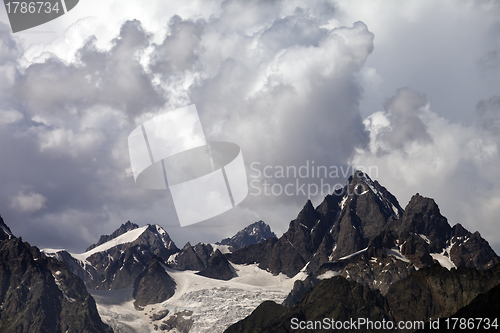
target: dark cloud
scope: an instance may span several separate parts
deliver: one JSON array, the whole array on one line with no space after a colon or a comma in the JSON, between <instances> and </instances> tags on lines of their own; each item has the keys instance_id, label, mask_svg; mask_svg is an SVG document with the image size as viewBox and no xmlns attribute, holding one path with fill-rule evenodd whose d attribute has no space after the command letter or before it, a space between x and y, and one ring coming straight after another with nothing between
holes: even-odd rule
<instances>
[{"instance_id":1,"label":"dark cloud","mask_svg":"<svg viewBox=\"0 0 500 333\"><path fill-rule=\"evenodd\" d=\"M153 72L167 76L172 75L175 71L182 72L191 68L197 64L198 55L202 48L200 44L202 34L205 22L201 20L195 22L188 20L183 20L177 15L171 18L169 25L170 34L166 36L162 44L156 45L154 51L151 56L151 60L150 67Z\"/></svg>"},{"instance_id":2,"label":"dark cloud","mask_svg":"<svg viewBox=\"0 0 500 333\"><path fill-rule=\"evenodd\" d=\"M384 104L385 113L390 122L390 127L380 133L380 139L388 145L387 149L396 149L403 150L406 144L416 141L422 143L430 143L432 140L425 125L419 116L422 109L426 107L428 103L426 97L408 88L402 88L397 91L396 95L388 99Z\"/></svg>"},{"instance_id":3,"label":"dark cloud","mask_svg":"<svg viewBox=\"0 0 500 333\"><path fill-rule=\"evenodd\" d=\"M477 104L476 109L477 114L479 118L479 125L485 130L493 134L498 135L500 134L500 96L493 96L485 100L482 100Z\"/></svg>"},{"instance_id":4,"label":"dark cloud","mask_svg":"<svg viewBox=\"0 0 500 333\"><path fill-rule=\"evenodd\" d=\"M79 62L75 64L66 64L54 56L43 63L30 65L18 81L14 90L20 108L24 109L31 115L50 113L66 113L72 109L79 111L91 105L98 105L103 104L124 111L128 116L133 117L158 106L163 104L163 94L154 87L149 76L139 62L139 56L149 44L149 38L138 21L128 21L122 27L119 35L113 42L113 47L107 52L98 50L95 46L94 40L90 39L78 53Z\"/></svg>"},{"instance_id":5,"label":"dark cloud","mask_svg":"<svg viewBox=\"0 0 500 333\"><path fill-rule=\"evenodd\" d=\"M166 226L180 247L185 241L216 241L259 219L267 220L279 234L307 200L305 195L283 196L250 196L238 208L193 228L178 228L175 212L166 192L139 189L134 183L128 158L127 135L138 125L156 114L192 103L196 103L208 140L234 142L241 146L246 165L259 161L261 166L301 166L314 161L316 166L346 167L356 148L367 146L369 139L358 110L363 91L355 78L373 49L373 35L362 22L336 29L321 27L329 21L333 8L298 9L287 15L281 15L282 2L265 2L261 4L233 1L224 3L220 16L204 20L182 19L176 15L168 21L167 34L161 43L154 44L152 35L145 31L139 21L126 21L108 50L99 49L95 37L88 39L75 55L75 62L68 63L53 55L43 62L32 64L18 74L7 89L9 97L2 100L11 110L0 134L0 183L4 184L0 197L0 211L7 221L19 221L13 231L40 247L65 247L78 252L102 234L111 232L128 219L140 224L157 223ZM20 56L13 42L10 49L4 61L18 62ZM283 185L296 179L273 179L269 181ZM307 184L320 182L315 178L303 180ZM343 183L344 178L331 181Z\"/></svg>"},{"instance_id":6,"label":"dark cloud","mask_svg":"<svg viewBox=\"0 0 500 333\"><path fill-rule=\"evenodd\" d=\"M494 71L499 69L500 65L500 54L499 50L491 50L483 55L476 61L476 65L478 68L482 73L489 73L490 71Z\"/></svg>"}]
</instances>

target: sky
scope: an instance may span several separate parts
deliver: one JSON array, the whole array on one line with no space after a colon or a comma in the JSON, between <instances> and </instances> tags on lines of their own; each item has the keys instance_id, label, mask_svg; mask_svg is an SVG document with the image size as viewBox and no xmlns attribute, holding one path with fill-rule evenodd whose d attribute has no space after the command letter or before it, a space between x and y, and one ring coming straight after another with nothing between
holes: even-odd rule
<instances>
[{"instance_id":1,"label":"sky","mask_svg":"<svg viewBox=\"0 0 500 333\"><path fill-rule=\"evenodd\" d=\"M330 188L342 185L355 168L363 168L398 198L403 209L415 193L434 199L452 226L459 222L472 232L479 231L500 254L500 2L491 0L395 1L173 1L81 0L73 10L46 24L13 34L4 8L0 9L0 213L15 235L41 248L64 248L77 253L129 220L141 226L155 223L164 227L179 248L187 242L214 242L231 235L253 222L264 219L278 236L285 232L308 198L317 206ZM158 115L195 103L207 141L227 141L240 145L247 171L250 195L237 207L208 220L181 229L169 191L141 189L134 182L126 140L133 129ZM318 169L329 171L318 176Z\"/></svg>"}]
</instances>

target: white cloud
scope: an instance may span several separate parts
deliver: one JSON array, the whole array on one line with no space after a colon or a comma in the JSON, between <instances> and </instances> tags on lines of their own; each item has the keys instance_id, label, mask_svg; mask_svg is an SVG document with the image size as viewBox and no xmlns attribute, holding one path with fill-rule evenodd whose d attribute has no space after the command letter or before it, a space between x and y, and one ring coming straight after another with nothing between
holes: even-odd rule
<instances>
[{"instance_id":1,"label":"white cloud","mask_svg":"<svg viewBox=\"0 0 500 333\"><path fill-rule=\"evenodd\" d=\"M44 208L47 201L47 198L40 194L33 192L20 191L16 196L12 198L10 202L10 206L14 209L24 213L32 213L41 209Z\"/></svg>"},{"instance_id":2,"label":"white cloud","mask_svg":"<svg viewBox=\"0 0 500 333\"><path fill-rule=\"evenodd\" d=\"M478 230L495 244L500 238L496 216L500 212L500 208L497 204L500 199L500 174L497 167L500 163L499 144L498 140L488 132L472 125L467 126L447 120L434 112L431 104L419 111L418 118L431 140L425 141L411 140L398 149L391 149L391 135L399 129L391 119L389 111L380 111L368 117L365 121L371 140L369 149L359 150L353 159L353 165L373 166L377 167L379 181L398 198L403 208L414 193L418 192L425 196L434 198L451 224L461 223L472 232Z\"/></svg>"},{"instance_id":3,"label":"white cloud","mask_svg":"<svg viewBox=\"0 0 500 333\"><path fill-rule=\"evenodd\" d=\"M38 217L22 219L28 241L42 239L67 244L64 235L74 230L87 236L68 245L81 251L92 237L109 232L128 219L138 223L159 223L169 226L179 241L217 241L222 233L233 232L256 219L264 219L281 233L303 204L306 198L249 198L236 209L196 229L176 229L176 220L167 197L136 188L131 175L126 138L133 128L164 111L196 103L207 139L234 142L241 146L246 164L256 161L271 165L303 165L306 159L324 165L345 165L356 151L354 162L379 166L379 181L399 197L403 205L415 191L435 198L452 224L465 221L469 228L491 233L494 242L500 243L494 227L498 210L498 113L495 108L499 74L491 69L497 65L499 5L493 1L375 1L371 0L310 2L297 0L284 2L206 1L177 2L157 1L142 2L85 0L67 14L25 34L0 34L0 110L16 110L1 116L0 159L0 210L14 221L20 216L11 204L27 183L45 196L50 206L36 211ZM410 87L421 94L402 92L391 101L386 99L402 87ZM60 227L56 235L38 226ZM32 31L54 31L46 34Z\"/></svg>"},{"instance_id":4,"label":"white cloud","mask_svg":"<svg viewBox=\"0 0 500 333\"><path fill-rule=\"evenodd\" d=\"M14 110L0 110L0 124L11 124L16 122L24 118L23 114L18 111Z\"/></svg>"}]
</instances>

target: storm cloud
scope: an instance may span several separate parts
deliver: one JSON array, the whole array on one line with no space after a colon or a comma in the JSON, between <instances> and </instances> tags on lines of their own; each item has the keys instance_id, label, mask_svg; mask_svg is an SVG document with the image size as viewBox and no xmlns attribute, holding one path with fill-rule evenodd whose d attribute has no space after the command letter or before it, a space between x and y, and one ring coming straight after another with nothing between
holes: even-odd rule
<instances>
[{"instance_id":1,"label":"storm cloud","mask_svg":"<svg viewBox=\"0 0 500 333\"><path fill-rule=\"evenodd\" d=\"M308 195L251 195L234 210L188 228L180 228L171 199L165 191L143 190L134 184L128 153L127 136L135 127L159 114L195 103L208 141L229 141L240 145L250 179L282 186L296 179L255 176L250 165L299 167L311 162L318 166L349 168L376 166L378 180L405 203L414 192L434 197L452 223L461 222L470 229L491 233L494 243L500 243L495 216L498 212L498 167L498 98L492 85L498 75L487 71L498 63L497 46L491 44L498 5L477 1L472 6L428 3L413 1L403 5L376 5L374 1L334 2L229 1L194 3L138 2L111 1L97 14L94 7L103 3L88 0L66 15L47 24L44 29L56 31L56 37L31 34L13 36L5 24L0 25L0 212L15 234L41 247L64 247L77 252L129 219L137 224L157 223L165 227L179 247L188 241L218 241L260 218L281 234L306 201ZM456 29L456 33L446 33L437 27L441 21ZM318 185L320 178L311 177L302 181ZM470 24L465 28L462 17L470 14ZM310 196L316 205L322 195ZM342 184L344 176L329 181ZM455 202L462 207L454 213Z\"/></svg>"}]
</instances>

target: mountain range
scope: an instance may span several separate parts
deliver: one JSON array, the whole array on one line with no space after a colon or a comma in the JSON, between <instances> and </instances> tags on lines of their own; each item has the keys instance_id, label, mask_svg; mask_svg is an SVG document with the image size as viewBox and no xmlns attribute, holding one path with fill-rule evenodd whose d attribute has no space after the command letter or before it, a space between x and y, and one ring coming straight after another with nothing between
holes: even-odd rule
<instances>
[{"instance_id":1,"label":"mountain range","mask_svg":"<svg viewBox=\"0 0 500 333\"><path fill-rule=\"evenodd\" d=\"M2 219L0 234L2 260L9 261L10 242L22 243L36 265L45 264L52 273L54 283L47 273L43 284L64 303L71 299L87 299L85 311L78 309L76 313L86 313L95 332L103 332L110 329L122 332L143 332L176 330L182 332L290 332L290 318L316 320L328 316L338 318L362 317L377 320L423 320L451 317L486 302L491 302L500 282L500 259L478 232L472 233L459 224L451 226L432 199L415 194L404 210L390 191L359 170L348 179L344 187L325 197L322 203L315 208L309 200L279 239L263 221L255 222L231 237L214 244L199 243L178 248L160 225L140 226L129 221L79 254L53 249L38 250L14 237ZM5 311L0 307L0 323L11 323L15 315ZM7 291L19 285L12 276L2 272L2 276L10 276L10 280L2 279ZM69 290L58 278L61 274L73 281ZM18 328L19 332L29 332L24 328Z\"/></svg>"}]
</instances>

